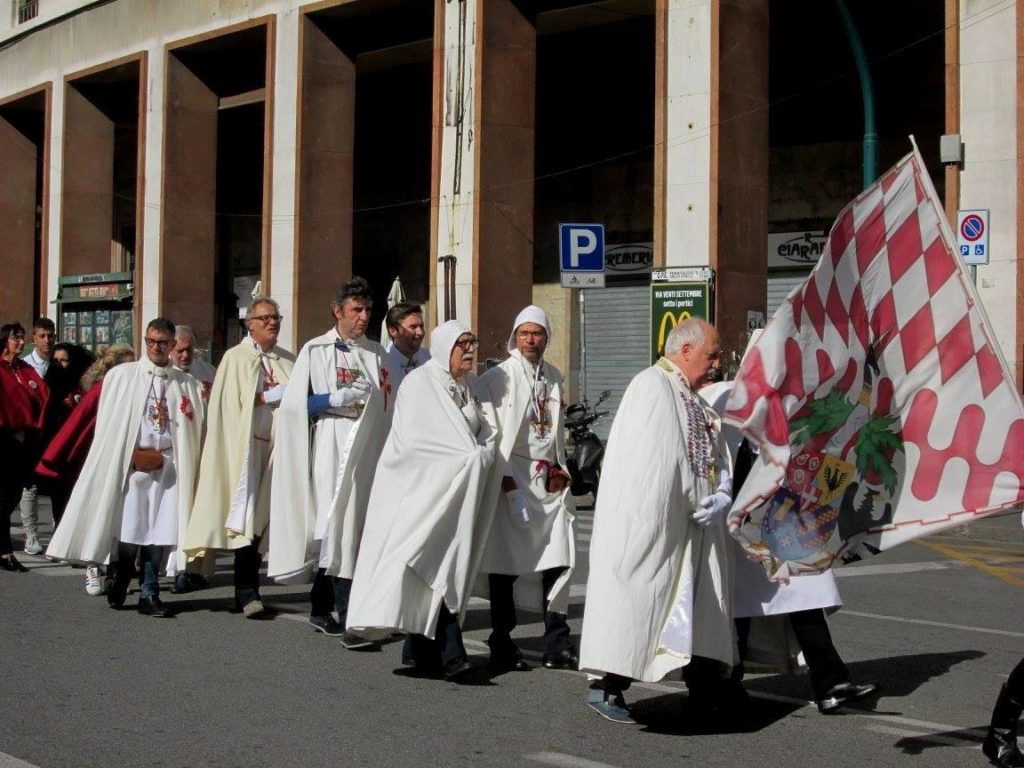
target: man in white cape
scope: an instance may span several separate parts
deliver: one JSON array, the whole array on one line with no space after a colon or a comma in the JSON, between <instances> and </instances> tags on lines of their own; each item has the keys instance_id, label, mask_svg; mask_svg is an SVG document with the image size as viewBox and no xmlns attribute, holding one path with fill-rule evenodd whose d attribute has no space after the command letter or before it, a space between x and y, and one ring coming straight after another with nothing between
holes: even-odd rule
<instances>
[{"instance_id":1,"label":"man in white cape","mask_svg":"<svg viewBox=\"0 0 1024 768\"><path fill-rule=\"evenodd\" d=\"M742 680L744 660L792 670L801 657L807 668L816 705L823 714L834 713L845 704L872 694L878 687L873 683L854 683L831 638L825 614L840 609L842 602L832 570L817 574L800 575L780 582L771 582L764 567L748 558L739 543L734 538L734 616L736 623L740 663L735 670L734 679ZM736 427L723 423L723 433L734 460L733 497L738 493L753 463L755 454ZM699 393L721 416L732 389L732 382L719 382L703 388ZM748 350L757 338L755 333L748 344Z\"/></svg>"},{"instance_id":2,"label":"man in white cape","mask_svg":"<svg viewBox=\"0 0 1024 768\"><path fill-rule=\"evenodd\" d=\"M356 276L342 286L332 307L336 327L305 344L298 355L277 418L269 534L268 575L282 583L307 582L312 575L310 624L318 631L341 638L345 648L356 649L370 644L345 630L349 595L373 477L390 425L394 399L383 347L365 337L372 306L372 295L368 282ZM337 610L337 621L330 613Z\"/></svg>"},{"instance_id":3,"label":"man in white cape","mask_svg":"<svg viewBox=\"0 0 1024 768\"><path fill-rule=\"evenodd\" d=\"M191 376L198 381L204 403L207 404L216 374L216 367L195 356L196 335L191 326L178 324L175 330L175 341L170 353L170 358L174 368ZM174 594L182 594L209 586L209 578L213 575L215 568L214 557L188 560L184 551L176 549L171 554L168 564L168 573L174 575L174 582L170 591Z\"/></svg>"},{"instance_id":4,"label":"man in white cape","mask_svg":"<svg viewBox=\"0 0 1024 768\"><path fill-rule=\"evenodd\" d=\"M363 637L382 637L393 631L409 633L402 659L424 674L440 674L449 678L469 668L458 624L467 608L485 544L503 471L496 458L497 421L486 389L471 370L477 341L466 324L453 319L436 328L431 335L431 359L408 376L399 392L393 424L380 459L371 495L352 589L348 619L348 627Z\"/></svg>"},{"instance_id":5,"label":"man in white cape","mask_svg":"<svg viewBox=\"0 0 1024 768\"><path fill-rule=\"evenodd\" d=\"M625 393L610 432L595 515L580 653L580 669L602 677L592 682L588 705L610 721L633 723L622 694L633 680L653 682L682 667L692 696L714 703L716 691L737 659L731 610L733 545L724 520L731 501L730 459L716 413L694 393L719 365L720 348L717 331L702 319L692 318L677 325L667 338L664 357L634 378Z\"/></svg>"},{"instance_id":6,"label":"man in white cape","mask_svg":"<svg viewBox=\"0 0 1024 768\"><path fill-rule=\"evenodd\" d=\"M570 477L566 471L561 373L542 357L552 335L545 311L532 304L521 311L514 321L508 344L509 357L481 377L493 401L501 434L498 454L505 470L501 488L506 492L497 498L493 522L480 571L487 574L492 633L488 639L492 671L520 671L528 668L510 634L518 622L513 593L516 586L526 604L544 615L543 664L547 668L576 669L579 660L571 643L567 619L569 583L575 564L574 505L569 491Z\"/></svg>"},{"instance_id":7,"label":"man in white cape","mask_svg":"<svg viewBox=\"0 0 1024 768\"><path fill-rule=\"evenodd\" d=\"M259 592L260 545L269 523L271 478L276 414L294 363L294 355L276 345L282 319L277 302L267 296L256 296L249 304L245 321L249 335L225 353L213 384L207 413L207 429L200 466L197 490L184 544L188 559L210 559L218 551L234 551L235 608L248 618L258 617L265 611Z\"/></svg>"},{"instance_id":8,"label":"man in white cape","mask_svg":"<svg viewBox=\"0 0 1024 768\"><path fill-rule=\"evenodd\" d=\"M171 321L159 317L148 324L145 334L146 358L114 367L105 377L98 407L95 437L60 524L51 541L46 555L59 560L96 564L116 559L115 577L107 595L110 606L119 609L125 601L137 552L143 571L139 613L165 618L173 613L160 602L157 578L169 547L180 547L194 498L204 413L200 388L195 379L171 367L169 355L176 329Z\"/></svg>"}]
</instances>

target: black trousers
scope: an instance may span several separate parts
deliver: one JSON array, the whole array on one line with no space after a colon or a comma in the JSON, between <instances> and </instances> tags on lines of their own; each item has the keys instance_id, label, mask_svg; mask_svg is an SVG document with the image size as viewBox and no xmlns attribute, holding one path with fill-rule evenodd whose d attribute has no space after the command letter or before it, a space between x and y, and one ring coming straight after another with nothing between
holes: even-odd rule
<instances>
[{"instance_id":1,"label":"black trousers","mask_svg":"<svg viewBox=\"0 0 1024 768\"><path fill-rule=\"evenodd\" d=\"M1023 657L1010 674L1005 684L1006 693L1013 699L1018 702L1024 702L1024 659Z\"/></svg>"},{"instance_id":2,"label":"black trousers","mask_svg":"<svg viewBox=\"0 0 1024 768\"><path fill-rule=\"evenodd\" d=\"M259 551L260 538L256 537L251 545L234 550L234 583L236 608L240 609L252 601L260 599L259 590L259 571L262 561L262 556Z\"/></svg>"},{"instance_id":3,"label":"black trousers","mask_svg":"<svg viewBox=\"0 0 1024 768\"><path fill-rule=\"evenodd\" d=\"M489 574L490 612L492 630L488 643L492 653L511 653L516 650L510 634L517 625L517 617L513 594L513 586L518 576L502 574ZM566 614L550 611L547 597L553 585L568 568L557 567L542 571L542 603L538 606L544 617L545 631L543 640L545 656L553 656L570 647L570 630Z\"/></svg>"},{"instance_id":4,"label":"black trousers","mask_svg":"<svg viewBox=\"0 0 1024 768\"><path fill-rule=\"evenodd\" d=\"M454 662L465 659L466 655L462 634L456 616L442 603L435 631L435 638L431 639L423 635L407 635L403 649L403 662L427 670L439 670Z\"/></svg>"},{"instance_id":5,"label":"black trousers","mask_svg":"<svg viewBox=\"0 0 1024 768\"><path fill-rule=\"evenodd\" d=\"M25 444L15 438L12 432L0 429L0 555L12 554L13 548L10 530L10 515L19 507L23 488L29 476L28 456Z\"/></svg>"},{"instance_id":6,"label":"black trousers","mask_svg":"<svg viewBox=\"0 0 1024 768\"><path fill-rule=\"evenodd\" d=\"M808 672L815 698L823 698L829 689L850 679L849 671L834 645L823 609L811 609L787 614L790 623L808 665ZM745 658L750 628L750 618L735 619L741 658Z\"/></svg>"},{"instance_id":7,"label":"black trousers","mask_svg":"<svg viewBox=\"0 0 1024 768\"><path fill-rule=\"evenodd\" d=\"M350 591L352 584L352 580L339 577L326 576L325 569L318 569L317 573L310 591L311 615L318 616L326 616L336 609L338 616L338 621L342 626L346 625Z\"/></svg>"}]
</instances>

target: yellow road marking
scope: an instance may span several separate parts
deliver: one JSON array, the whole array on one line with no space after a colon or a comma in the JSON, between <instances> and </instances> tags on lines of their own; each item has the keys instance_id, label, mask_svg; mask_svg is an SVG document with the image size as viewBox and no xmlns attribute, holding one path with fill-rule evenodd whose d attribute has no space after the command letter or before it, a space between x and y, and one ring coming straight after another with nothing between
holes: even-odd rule
<instances>
[{"instance_id":1,"label":"yellow road marking","mask_svg":"<svg viewBox=\"0 0 1024 768\"><path fill-rule=\"evenodd\" d=\"M1013 574L1010 569L994 566L959 549L931 541L918 540L914 543L927 548L971 566L1013 585L1024 586L1024 579Z\"/></svg>"}]
</instances>

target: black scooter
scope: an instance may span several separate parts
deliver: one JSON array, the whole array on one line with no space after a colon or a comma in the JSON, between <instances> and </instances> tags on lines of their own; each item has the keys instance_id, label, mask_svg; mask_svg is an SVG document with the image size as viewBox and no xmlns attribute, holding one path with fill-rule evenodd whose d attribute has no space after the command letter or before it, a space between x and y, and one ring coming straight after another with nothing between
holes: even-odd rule
<instances>
[{"instance_id":1,"label":"black scooter","mask_svg":"<svg viewBox=\"0 0 1024 768\"><path fill-rule=\"evenodd\" d=\"M600 438L590 429L591 425L609 412L597 410L598 406L611 395L609 390L603 390L592 408L585 397L580 401L571 405L566 409L565 424L572 437L573 451L567 458L567 467L572 479L570 491L574 497L592 493L596 496L598 489L604 452L604 445Z\"/></svg>"}]
</instances>

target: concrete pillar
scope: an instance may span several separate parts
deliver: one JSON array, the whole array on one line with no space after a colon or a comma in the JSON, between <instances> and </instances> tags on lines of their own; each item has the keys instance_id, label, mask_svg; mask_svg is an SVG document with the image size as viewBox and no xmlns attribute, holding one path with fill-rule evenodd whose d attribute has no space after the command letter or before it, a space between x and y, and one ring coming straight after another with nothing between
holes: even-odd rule
<instances>
[{"instance_id":1,"label":"concrete pillar","mask_svg":"<svg viewBox=\"0 0 1024 768\"><path fill-rule=\"evenodd\" d=\"M298 92L298 177L295 195L297 216L294 279L290 298L293 308L295 346L325 331L332 323L329 307L340 284L352 275L353 154L356 65L306 16L301 18L300 73Z\"/></svg>"},{"instance_id":2,"label":"concrete pillar","mask_svg":"<svg viewBox=\"0 0 1024 768\"><path fill-rule=\"evenodd\" d=\"M65 86L63 190L61 261L61 275L70 275L110 271L113 205L114 123L107 115L81 93L72 82Z\"/></svg>"},{"instance_id":3,"label":"concrete pillar","mask_svg":"<svg viewBox=\"0 0 1024 768\"><path fill-rule=\"evenodd\" d=\"M725 350L744 350L747 310L765 310L768 183L768 0L658 0L656 35L655 265L673 266L709 264L716 270L716 320Z\"/></svg>"},{"instance_id":4,"label":"concrete pillar","mask_svg":"<svg viewBox=\"0 0 1024 768\"><path fill-rule=\"evenodd\" d=\"M1019 382L1022 374L1021 334L1024 330L1024 311L1019 298L1024 287L1019 250L1024 241L1018 221L1024 207L1018 172L1022 167L1021 154L1022 84L1019 79L1021 47L1023 39L1020 3L1009 5L990 0L959 4L959 23L960 88L959 97L961 135L965 146L959 205L961 209L985 208L990 210L990 264L977 267L977 290L993 327L999 329L998 338L1004 357Z\"/></svg>"},{"instance_id":5,"label":"concrete pillar","mask_svg":"<svg viewBox=\"0 0 1024 768\"><path fill-rule=\"evenodd\" d=\"M298 112L297 103L299 68L299 37L300 21L306 17L296 8L282 12L277 18L274 53L272 114L267 114L266 118L273 131L271 166L274 182L268 193L271 215L266 218L270 233L270 266L264 270L265 292L269 292L280 304L285 318L280 339L283 346L296 351L306 339L296 337L294 315L296 307L294 291L297 228L296 221L297 204L296 185Z\"/></svg>"},{"instance_id":6,"label":"concrete pillar","mask_svg":"<svg viewBox=\"0 0 1024 768\"><path fill-rule=\"evenodd\" d=\"M436 4L444 18L443 31L437 42L444 52L441 82L434 85L443 89L435 121L435 132L440 132L440 152L434 164L434 188L438 190L435 237L436 257L456 256L456 300L451 314L470 323L481 339L480 358L504 355L509 327L517 311L532 301L534 133L536 31L510 0L461 0ZM440 322L445 318L444 265L438 262L431 298Z\"/></svg>"},{"instance_id":7,"label":"concrete pillar","mask_svg":"<svg viewBox=\"0 0 1024 768\"><path fill-rule=\"evenodd\" d=\"M742 354L747 344L747 311L766 312L768 202L769 198L769 122L768 118L769 54L768 0L719 0L718 15L716 98L712 112L713 216L712 231L715 241L713 265L716 271L716 319L724 350Z\"/></svg>"},{"instance_id":8,"label":"concrete pillar","mask_svg":"<svg viewBox=\"0 0 1024 768\"><path fill-rule=\"evenodd\" d=\"M35 236L37 180L37 162L41 148L19 131L0 111L0 229L3 233L4 278L0 283L0 305L3 309L2 323L18 320L28 328L37 312L35 286L36 264Z\"/></svg>"},{"instance_id":9,"label":"concrete pillar","mask_svg":"<svg viewBox=\"0 0 1024 768\"><path fill-rule=\"evenodd\" d=\"M214 335L214 304L216 172L218 96L181 62L172 52L167 55L164 149L164 177L162 218L162 249L159 268L160 280L160 313L177 322L191 325L201 339L211 339Z\"/></svg>"}]
</instances>

